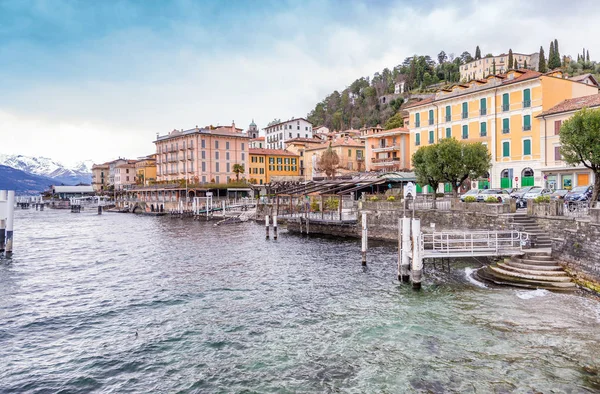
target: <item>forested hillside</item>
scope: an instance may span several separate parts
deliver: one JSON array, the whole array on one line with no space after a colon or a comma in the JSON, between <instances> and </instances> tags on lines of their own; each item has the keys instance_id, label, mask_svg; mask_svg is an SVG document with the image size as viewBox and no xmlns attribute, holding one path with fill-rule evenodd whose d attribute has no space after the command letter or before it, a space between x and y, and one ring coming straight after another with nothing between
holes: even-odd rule
<instances>
[{"instance_id":1,"label":"forested hillside","mask_svg":"<svg viewBox=\"0 0 600 394\"><path fill-rule=\"evenodd\" d=\"M409 94L394 94L396 83L404 83L404 91L413 94L433 92L445 85L460 82L460 66L473 60L482 58L482 53L478 45L473 56L467 50L459 56L442 51L434 58L428 55L416 55L405 58L402 63L391 68L386 68L370 77L359 78L342 91L336 90L319 103L307 114L307 119L315 126L323 125L333 130L341 130L351 128L358 129L365 126L375 126L379 124L388 129L403 125L399 109ZM574 59L570 56L561 56L557 40L552 40L549 47L547 61L541 46L539 71L544 72L549 69L560 68L571 77L585 73L600 74L600 66L596 61L590 61L589 52L585 49ZM493 56L487 53L484 57ZM512 55L511 49L508 55Z\"/></svg>"}]
</instances>

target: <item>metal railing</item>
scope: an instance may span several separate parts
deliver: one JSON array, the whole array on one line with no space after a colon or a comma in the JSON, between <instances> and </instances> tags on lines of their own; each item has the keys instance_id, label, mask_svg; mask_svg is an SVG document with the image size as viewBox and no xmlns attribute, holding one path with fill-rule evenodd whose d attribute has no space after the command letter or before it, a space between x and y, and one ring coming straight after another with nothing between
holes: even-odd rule
<instances>
[{"instance_id":1,"label":"metal railing","mask_svg":"<svg viewBox=\"0 0 600 394\"><path fill-rule=\"evenodd\" d=\"M412 210L414 206L414 210L427 209L433 209L433 200L425 200L427 201L419 200L409 200L408 203L407 209ZM439 199L441 200L436 200L435 209L440 210L451 210L451 200L443 200Z\"/></svg>"},{"instance_id":2,"label":"metal railing","mask_svg":"<svg viewBox=\"0 0 600 394\"><path fill-rule=\"evenodd\" d=\"M510 254L521 250L523 245L527 242L528 237L526 233L515 231L487 231L485 232L463 232L459 233L449 232L436 232L429 234L422 234L421 241L421 250L424 252L422 257L442 257L478 255L501 255Z\"/></svg>"},{"instance_id":3,"label":"metal railing","mask_svg":"<svg viewBox=\"0 0 600 394\"><path fill-rule=\"evenodd\" d=\"M571 202L565 202L565 206L563 212L564 216L573 217L583 217L589 215L589 209L590 203L586 201L573 201Z\"/></svg>"}]
</instances>

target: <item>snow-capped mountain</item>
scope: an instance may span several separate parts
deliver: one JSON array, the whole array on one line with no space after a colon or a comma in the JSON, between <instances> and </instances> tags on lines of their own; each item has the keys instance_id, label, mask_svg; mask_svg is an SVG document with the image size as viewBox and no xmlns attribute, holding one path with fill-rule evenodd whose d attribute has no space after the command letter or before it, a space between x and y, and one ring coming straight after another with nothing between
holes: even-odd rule
<instances>
[{"instance_id":1,"label":"snow-capped mountain","mask_svg":"<svg viewBox=\"0 0 600 394\"><path fill-rule=\"evenodd\" d=\"M12 155L0 154L0 164L32 174L54 179L58 182L66 184L91 183L91 167L93 163L91 160L80 162L72 167L67 167L60 163L49 158L41 157L32 157L20 155Z\"/></svg>"}]
</instances>

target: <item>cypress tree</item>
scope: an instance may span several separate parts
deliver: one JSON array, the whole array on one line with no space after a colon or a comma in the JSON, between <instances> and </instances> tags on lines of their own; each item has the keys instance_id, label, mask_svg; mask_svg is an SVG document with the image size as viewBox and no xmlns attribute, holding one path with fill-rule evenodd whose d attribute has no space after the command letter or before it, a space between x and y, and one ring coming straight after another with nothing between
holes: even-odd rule
<instances>
[{"instance_id":1,"label":"cypress tree","mask_svg":"<svg viewBox=\"0 0 600 394\"><path fill-rule=\"evenodd\" d=\"M556 61L558 65L559 67L560 65L560 58L561 60L558 44L558 42L556 38L554 41L554 49L555 53Z\"/></svg>"},{"instance_id":2,"label":"cypress tree","mask_svg":"<svg viewBox=\"0 0 600 394\"><path fill-rule=\"evenodd\" d=\"M523 68L526 69L528 68L527 62L525 59L524 62Z\"/></svg>"},{"instance_id":3,"label":"cypress tree","mask_svg":"<svg viewBox=\"0 0 600 394\"><path fill-rule=\"evenodd\" d=\"M554 70L554 44L552 40L550 43L550 45L548 58L547 65L549 71L551 71L553 68Z\"/></svg>"},{"instance_id":4,"label":"cypress tree","mask_svg":"<svg viewBox=\"0 0 600 394\"><path fill-rule=\"evenodd\" d=\"M586 61L589 62L590 62L589 51L590 50L587 50L586 55Z\"/></svg>"},{"instance_id":5,"label":"cypress tree","mask_svg":"<svg viewBox=\"0 0 600 394\"><path fill-rule=\"evenodd\" d=\"M496 75L496 64L495 59L493 59L492 68L492 74L495 75Z\"/></svg>"},{"instance_id":6,"label":"cypress tree","mask_svg":"<svg viewBox=\"0 0 600 394\"><path fill-rule=\"evenodd\" d=\"M538 71L543 73L547 72L547 68L545 56L543 48L544 47L540 47L539 56L539 62Z\"/></svg>"},{"instance_id":7,"label":"cypress tree","mask_svg":"<svg viewBox=\"0 0 600 394\"><path fill-rule=\"evenodd\" d=\"M583 63L585 60L586 52L585 48L583 48L583 52L581 60L582 60Z\"/></svg>"},{"instance_id":8,"label":"cypress tree","mask_svg":"<svg viewBox=\"0 0 600 394\"><path fill-rule=\"evenodd\" d=\"M481 52L479 46L477 46L476 49L475 54L475 58L476 60L481 59Z\"/></svg>"},{"instance_id":9,"label":"cypress tree","mask_svg":"<svg viewBox=\"0 0 600 394\"><path fill-rule=\"evenodd\" d=\"M516 58L514 60L514 68L515 70L519 68L518 66L518 62Z\"/></svg>"},{"instance_id":10,"label":"cypress tree","mask_svg":"<svg viewBox=\"0 0 600 394\"><path fill-rule=\"evenodd\" d=\"M514 61L513 60L513 54L512 49L509 49L508 58L508 67L510 70L513 66Z\"/></svg>"}]
</instances>

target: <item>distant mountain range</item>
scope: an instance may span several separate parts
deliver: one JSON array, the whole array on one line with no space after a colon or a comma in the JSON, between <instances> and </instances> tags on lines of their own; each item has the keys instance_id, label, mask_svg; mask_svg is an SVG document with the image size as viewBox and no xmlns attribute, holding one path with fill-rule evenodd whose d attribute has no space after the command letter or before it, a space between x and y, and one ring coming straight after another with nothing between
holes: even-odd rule
<instances>
[{"instance_id":1,"label":"distant mountain range","mask_svg":"<svg viewBox=\"0 0 600 394\"><path fill-rule=\"evenodd\" d=\"M81 183L91 184L91 167L94 163L90 160L81 162L72 167L65 166L60 163L49 158L41 157L32 157L20 155L12 155L0 154L0 166L4 166L19 170L29 174L43 178L48 178L52 180L51 184L58 184L73 185ZM0 180L4 174L0 172Z\"/></svg>"},{"instance_id":2,"label":"distant mountain range","mask_svg":"<svg viewBox=\"0 0 600 394\"><path fill-rule=\"evenodd\" d=\"M46 177L32 174L0 164L0 190L14 190L18 194L38 194L44 190L48 190L49 186L57 183L56 180Z\"/></svg>"}]
</instances>

